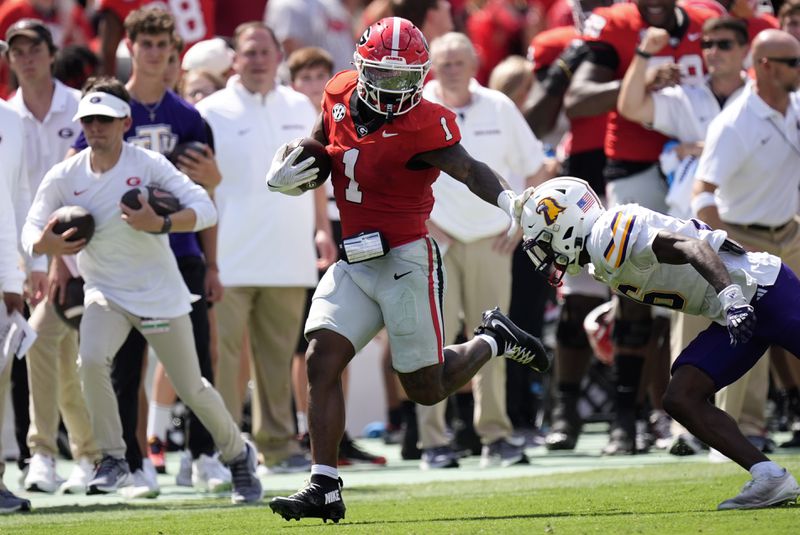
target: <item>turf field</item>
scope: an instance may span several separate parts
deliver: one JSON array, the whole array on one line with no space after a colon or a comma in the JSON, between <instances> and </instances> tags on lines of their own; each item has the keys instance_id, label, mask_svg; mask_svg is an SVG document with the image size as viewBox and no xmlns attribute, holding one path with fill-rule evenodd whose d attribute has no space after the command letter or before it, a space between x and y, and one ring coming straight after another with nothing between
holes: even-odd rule
<instances>
[{"instance_id":1,"label":"turf field","mask_svg":"<svg viewBox=\"0 0 800 535\"><path fill-rule=\"evenodd\" d=\"M477 458L465 459L459 469L419 471L416 462L399 460L398 446L387 447L378 441L362 441L366 449L388 455L390 462L387 468L352 467L341 470L345 485L343 493L348 509L346 519L335 526L316 519L287 522L271 512L265 503L270 497L296 490L307 476L303 474L265 476L265 502L255 507L232 507L224 497L200 497L191 490L173 486L178 457L170 456L171 475L160 476L163 495L155 500L124 501L115 496L60 496L30 495L35 509L31 514L0 517L0 534L185 534L282 533L294 534L332 532L373 534L380 533L418 534L505 533L569 534L574 533L626 534L663 534L800 533L800 505L754 511L715 512L717 503L735 494L748 478L746 473L731 463L709 463L705 455L677 459L664 453L603 459L598 454L606 435L600 430L583 435L575 453L548 454L543 448L530 448L531 465L480 470ZM789 450L772 455L775 460L800 475L800 452ZM18 472L10 465L5 480L13 489Z\"/></svg>"}]
</instances>

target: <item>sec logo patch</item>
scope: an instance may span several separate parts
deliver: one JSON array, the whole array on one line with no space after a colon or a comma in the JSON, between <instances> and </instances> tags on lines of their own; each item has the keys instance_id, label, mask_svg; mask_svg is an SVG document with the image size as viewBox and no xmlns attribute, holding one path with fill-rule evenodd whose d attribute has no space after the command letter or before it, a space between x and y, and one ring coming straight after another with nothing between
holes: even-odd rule
<instances>
[{"instance_id":1,"label":"sec logo patch","mask_svg":"<svg viewBox=\"0 0 800 535\"><path fill-rule=\"evenodd\" d=\"M346 113L346 109L345 105L341 103L337 103L332 109L332 116L335 122L339 122L344 119Z\"/></svg>"}]
</instances>

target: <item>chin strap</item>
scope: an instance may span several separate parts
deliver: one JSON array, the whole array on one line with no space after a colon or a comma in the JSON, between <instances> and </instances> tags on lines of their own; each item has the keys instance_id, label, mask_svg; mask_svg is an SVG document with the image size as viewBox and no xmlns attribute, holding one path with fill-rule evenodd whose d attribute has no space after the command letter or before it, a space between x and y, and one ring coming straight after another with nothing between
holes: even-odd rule
<instances>
[{"instance_id":1,"label":"chin strap","mask_svg":"<svg viewBox=\"0 0 800 535\"><path fill-rule=\"evenodd\" d=\"M393 104L388 104L386 105L387 113L387 123L391 123L392 122L394 118L394 114L393 110L394 106Z\"/></svg>"}]
</instances>

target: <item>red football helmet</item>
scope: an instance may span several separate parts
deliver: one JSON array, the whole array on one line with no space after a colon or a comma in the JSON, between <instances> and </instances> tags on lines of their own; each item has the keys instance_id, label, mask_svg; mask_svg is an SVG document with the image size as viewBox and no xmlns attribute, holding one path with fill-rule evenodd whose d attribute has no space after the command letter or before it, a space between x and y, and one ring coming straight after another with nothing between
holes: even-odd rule
<instances>
[{"instance_id":1,"label":"red football helmet","mask_svg":"<svg viewBox=\"0 0 800 535\"><path fill-rule=\"evenodd\" d=\"M611 337L614 321L614 306L613 301L608 301L595 308L585 317L583 325L591 347L595 355L600 361L609 366L613 364L614 360L614 355Z\"/></svg>"},{"instance_id":2,"label":"red football helmet","mask_svg":"<svg viewBox=\"0 0 800 535\"><path fill-rule=\"evenodd\" d=\"M359 97L370 109L389 117L406 113L419 103L422 97L422 87L430 66L428 45L421 31L408 20L398 17L389 17L376 22L365 30L358 42L354 56L354 63L358 72L357 92Z\"/></svg>"}]
</instances>

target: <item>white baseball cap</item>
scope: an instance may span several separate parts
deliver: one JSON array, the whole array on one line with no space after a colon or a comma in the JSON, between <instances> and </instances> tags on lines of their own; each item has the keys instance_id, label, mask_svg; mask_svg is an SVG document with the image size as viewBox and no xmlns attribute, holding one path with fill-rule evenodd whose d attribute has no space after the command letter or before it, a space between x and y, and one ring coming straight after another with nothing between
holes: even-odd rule
<instances>
[{"instance_id":1,"label":"white baseball cap","mask_svg":"<svg viewBox=\"0 0 800 535\"><path fill-rule=\"evenodd\" d=\"M223 39L219 37L201 41L193 45L184 55L181 66L183 70L204 69L219 76L224 76L227 71L231 68L235 53L227 44Z\"/></svg>"},{"instance_id":2,"label":"white baseball cap","mask_svg":"<svg viewBox=\"0 0 800 535\"><path fill-rule=\"evenodd\" d=\"M118 118L123 118L131 115L131 109L128 103L121 99L109 93L99 92L91 92L82 97L79 103L78 109L72 120L77 120L84 117L96 115L113 117Z\"/></svg>"}]
</instances>

